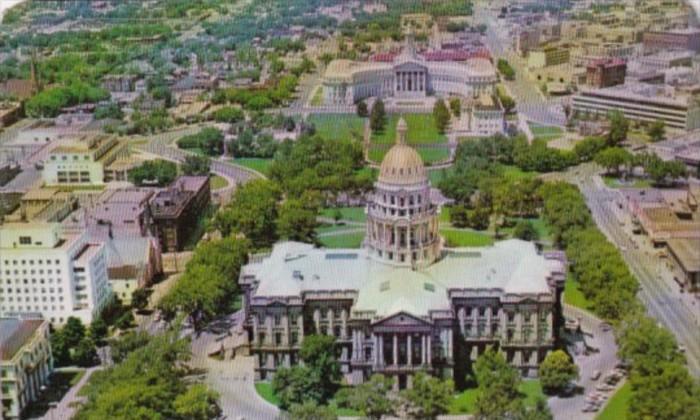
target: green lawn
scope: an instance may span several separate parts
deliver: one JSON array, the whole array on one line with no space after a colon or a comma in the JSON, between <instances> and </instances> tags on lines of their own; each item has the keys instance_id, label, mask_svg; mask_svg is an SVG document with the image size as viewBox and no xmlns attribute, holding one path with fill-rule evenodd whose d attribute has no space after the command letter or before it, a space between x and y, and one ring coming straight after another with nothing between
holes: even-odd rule
<instances>
[{"instance_id":1,"label":"green lawn","mask_svg":"<svg viewBox=\"0 0 700 420\"><path fill-rule=\"evenodd\" d=\"M564 298L564 302L575 307L586 310L590 310L591 304L586 298L580 290L578 282L573 279L570 274L568 275L565 283Z\"/></svg>"},{"instance_id":2,"label":"green lawn","mask_svg":"<svg viewBox=\"0 0 700 420\"><path fill-rule=\"evenodd\" d=\"M440 233L445 240L448 246L457 247L479 247L492 245L494 242L493 238L487 234L469 230L441 229Z\"/></svg>"},{"instance_id":3,"label":"green lawn","mask_svg":"<svg viewBox=\"0 0 700 420\"><path fill-rule=\"evenodd\" d=\"M429 164L446 160L449 156L449 150L447 147L441 148L424 148L416 147L416 149L425 164ZM369 160L380 164L389 149L384 149L374 148L369 150Z\"/></svg>"},{"instance_id":4,"label":"green lawn","mask_svg":"<svg viewBox=\"0 0 700 420\"><path fill-rule=\"evenodd\" d=\"M470 388L456 395L455 396L449 408L449 414L466 414L474 412L474 406L478 392L478 388ZM529 407L534 407L538 398L544 398L544 396L541 385L539 380L523 380L519 387L520 392L525 395L525 404Z\"/></svg>"},{"instance_id":5,"label":"green lawn","mask_svg":"<svg viewBox=\"0 0 700 420\"><path fill-rule=\"evenodd\" d=\"M403 116L408 125L407 142L410 144L424 144L447 143L447 137L437 131L432 114L404 114ZM384 130L381 132L372 132L372 142L379 144L393 144L396 140L396 128L400 115L392 114L388 116Z\"/></svg>"},{"instance_id":6,"label":"green lawn","mask_svg":"<svg viewBox=\"0 0 700 420\"><path fill-rule=\"evenodd\" d=\"M503 176L508 179L513 181L532 177L536 176L536 172L528 172L524 171L516 166L510 165L499 165L500 170Z\"/></svg>"},{"instance_id":7,"label":"green lawn","mask_svg":"<svg viewBox=\"0 0 700 420\"><path fill-rule=\"evenodd\" d=\"M242 166L255 170L263 174L267 174L267 171L272 163L273 159L261 158L238 158L233 160L233 163Z\"/></svg>"},{"instance_id":8,"label":"green lawn","mask_svg":"<svg viewBox=\"0 0 700 420\"><path fill-rule=\"evenodd\" d=\"M443 179L451 175L454 171L453 167L447 167L449 168L437 169L428 171L428 176L431 183L433 187L437 187L439 182Z\"/></svg>"},{"instance_id":9,"label":"green lawn","mask_svg":"<svg viewBox=\"0 0 700 420\"><path fill-rule=\"evenodd\" d=\"M328 139L349 139L355 137L362 140L364 131L364 118L351 114L314 114L308 117L308 121L314 124L317 133L322 137Z\"/></svg>"},{"instance_id":10,"label":"green lawn","mask_svg":"<svg viewBox=\"0 0 700 420\"><path fill-rule=\"evenodd\" d=\"M647 188L652 186L652 182L647 179L640 179L636 178L626 182L621 180L617 177L611 176L603 176L603 179L606 185L611 188Z\"/></svg>"},{"instance_id":11,"label":"green lawn","mask_svg":"<svg viewBox=\"0 0 700 420\"><path fill-rule=\"evenodd\" d=\"M215 175L211 177L210 182L211 189L215 190L224 188L228 186L228 181L224 178L218 175Z\"/></svg>"},{"instance_id":12,"label":"green lawn","mask_svg":"<svg viewBox=\"0 0 700 420\"><path fill-rule=\"evenodd\" d=\"M365 236L365 231L358 231L360 232L355 232L331 236L321 237L320 236L319 240L324 247L329 248L360 248ZM345 228L348 229L347 225Z\"/></svg>"},{"instance_id":13,"label":"green lawn","mask_svg":"<svg viewBox=\"0 0 700 420\"><path fill-rule=\"evenodd\" d=\"M605 406L603 410L595 420L627 420L627 414L629 402L632 393L630 384L627 381L612 397Z\"/></svg>"},{"instance_id":14,"label":"green lawn","mask_svg":"<svg viewBox=\"0 0 700 420\"><path fill-rule=\"evenodd\" d=\"M544 126L536 124L530 123L530 129L536 139L541 139L547 141L553 140L558 138L562 136L564 132L560 127L552 126Z\"/></svg>"},{"instance_id":15,"label":"green lawn","mask_svg":"<svg viewBox=\"0 0 700 420\"><path fill-rule=\"evenodd\" d=\"M279 407L280 401L273 391L272 386L270 382L255 382L255 388L258 394L264 399L268 402Z\"/></svg>"},{"instance_id":16,"label":"green lawn","mask_svg":"<svg viewBox=\"0 0 700 420\"><path fill-rule=\"evenodd\" d=\"M449 206L443 206L440 210L439 218L439 222L441 225L444 224L449 224L450 222L450 210L451 210Z\"/></svg>"},{"instance_id":17,"label":"green lawn","mask_svg":"<svg viewBox=\"0 0 700 420\"><path fill-rule=\"evenodd\" d=\"M319 86L315 91L313 96L311 100L311 106L321 106L323 105L323 101L324 91L323 86Z\"/></svg>"},{"instance_id":18,"label":"green lawn","mask_svg":"<svg viewBox=\"0 0 700 420\"><path fill-rule=\"evenodd\" d=\"M341 220L345 220L359 222L365 222L366 220L365 207L341 207L339 208L325 208L321 210L321 216L329 218L334 218L335 213L339 210L342 215Z\"/></svg>"}]
</instances>

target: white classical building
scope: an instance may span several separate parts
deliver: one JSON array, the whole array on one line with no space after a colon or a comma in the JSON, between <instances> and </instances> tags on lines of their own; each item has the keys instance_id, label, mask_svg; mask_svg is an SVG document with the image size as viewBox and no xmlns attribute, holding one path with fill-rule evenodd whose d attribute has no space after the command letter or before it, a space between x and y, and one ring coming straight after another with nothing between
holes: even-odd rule
<instances>
[{"instance_id":1,"label":"white classical building","mask_svg":"<svg viewBox=\"0 0 700 420\"><path fill-rule=\"evenodd\" d=\"M71 316L77 317L87 324L100 313L111 298L111 290L108 282L107 265L104 243L88 243L85 232L74 234L63 234L59 223L32 222L30 223L6 223L0 227L0 316L9 317L26 314L39 314L53 324L61 325Z\"/></svg>"},{"instance_id":2,"label":"white classical building","mask_svg":"<svg viewBox=\"0 0 700 420\"><path fill-rule=\"evenodd\" d=\"M347 60L333 60L328 66L323 77L324 101L326 105L351 105L361 100L371 97L407 99L422 98L429 95L446 96L454 95L472 99L483 93L491 94L497 81L496 71L490 60L485 58L472 58L463 62L449 61L428 61L416 51L411 34L408 34L405 49L391 62L363 62Z\"/></svg>"},{"instance_id":3,"label":"white classical building","mask_svg":"<svg viewBox=\"0 0 700 420\"><path fill-rule=\"evenodd\" d=\"M326 334L335 336L343 372L348 383L359 384L376 372L395 377L398 388L411 387L413 374L422 371L463 379L477 356L491 346L499 348L524 375L535 375L539 364L554 346L561 317L560 297L565 279L565 262L561 254L541 254L533 243L517 240L501 241L490 247L446 249L439 235L438 208L430 199L430 185L423 162L417 152L405 143L407 124L401 119L397 128L397 143L387 153L382 163L375 191L367 206L367 233L362 249L323 249L299 242L277 243L269 253L254 255L242 270L239 282L244 290L243 306L250 353L255 357L256 378L269 379L277 367L297 364L299 348L306 334Z\"/></svg>"}]
</instances>

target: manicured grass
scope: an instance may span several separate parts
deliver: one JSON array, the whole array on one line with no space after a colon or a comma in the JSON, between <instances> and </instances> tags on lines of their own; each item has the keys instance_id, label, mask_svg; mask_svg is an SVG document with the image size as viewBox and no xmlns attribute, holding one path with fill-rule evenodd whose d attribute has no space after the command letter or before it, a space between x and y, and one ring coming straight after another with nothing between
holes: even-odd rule
<instances>
[{"instance_id":1,"label":"manicured grass","mask_svg":"<svg viewBox=\"0 0 700 420\"><path fill-rule=\"evenodd\" d=\"M590 310L591 303L588 301L579 288L578 282L573 279L569 274L565 282L564 298L564 302L575 307L586 310Z\"/></svg>"},{"instance_id":2,"label":"manicured grass","mask_svg":"<svg viewBox=\"0 0 700 420\"><path fill-rule=\"evenodd\" d=\"M345 220L359 222L365 222L366 220L365 207L342 207L338 208L325 208L321 210L321 216L333 219L337 210L339 210L342 215L341 220Z\"/></svg>"},{"instance_id":3,"label":"manicured grass","mask_svg":"<svg viewBox=\"0 0 700 420\"><path fill-rule=\"evenodd\" d=\"M321 106L323 105L323 101L324 91L323 86L319 86L315 91L313 96L311 100L311 106Z\"/></svg>"},{"instance_id":4,"label":"manicured grass","mask_svg":"<svg viewBox=\"0 0 700 420\"><path fill-rule=\"evenodd\" d=\"M510 165L499 165L500 171L504 177L510 180L517 180L529 178L536 176L536 172L528 172L524 171L516 166Z\"/></svg>"},{"instance_id":5,"label":"manicured grass","mask_svg":"<svg viewBox=\"0 0 700 420\"><path fill-rule=\"evenodd\" d=\"M273 159L259 158L238 158L233 160L233 163L242 166L255 170L263 174L267 174L268 169L272 163Z\"/></svg>"},{"instance_id":6,"label":"manicured grass","mask_svg":"<svg viewBox=\"0 0 700 420\"><path fill-rule=\"evenodd\" d=\"M536 139L541 139L547 141L557 139L563 135L563 131L560 127L552 126L545 126L529 123L530 129Z\"/></svg>"},{"instance_id":7,"label":"manicured grass","mask_svg":"<svg viewBox=\"0 0 700 420\"><path fill-rule=\"evenodd\" d=\"M444 224L449 224L450 222L450 212L451 208L448 206L443 206L440 210L439 218L439 222L441 225Z\"/></svg>"},{"instance_id":8,"label":"manicured grass","mask_svg":"<svg viewBox=\"0 0 700 420\"><path fill-rule=\"evenodd\" d=\"M470 388L456 395L455 396L449 408L449 414L466 414L474 412L474 406L478 393L478 388ZM544 396L541 385L539 380L523 380L519 387L520 392L525 395L525 405L529 407L534 407L538 398L544 398Z\"/></svg>"},{"instance_id":9,"label":"manicured grass","mask_svg":"<svg viewBox=\"0 0 700 420\"><path fill-rule=\"evenodd\" d=\"M258 394L264 399L268 402L276 406L279 406L280 402L279 398L275 394L273 390L272 386L270 382L255 382L255 388Z\"/></svg>"},{"instance_id":10,"label":"manicured grass","mask_svg":"<svg viewBox=\"0 0 700 420\"><path fill-rule=\"evenodd\" d=\"M469 230L441 229L440 233L443 237L448 245L454 247L479 247L492 245L494 242L493 238L487 234Z\"/></svg>"},{"instance_id":11,"label":"manicured grass","mask_svg":"<svg viewBox=\"0 0 700 420\"><path fill-rule=\"evenodd\" d=\"M416 149L425 164L429 164L446 160L449 156L449 150L447 147L441 148L424 148L416 147ZM374 149L370 149L369 154L369 160L380 164L389 149L380 149L376 148Z\"/></svg>"},{"instance_id":12,"label":"manicured grass","mask_svg":"<svg viewBox=\"0 0 700 420\"><path fill-rule=\"evenodd\" d=\"M652 182L647 179L640 179L636 178L626 181L621 181L618 177L610 176L603 176L604 183L611 188L647 188L652 186Z\"/></svg>"},{"instance_id":13,"label":"manicured grass","mask_svg":"<svg viewBox=\"0 0 700 420\"><path fill-rule=\"evenodd\" d=\"M438 133L432 114L404 114L403 116L408 125L407 140L408 144L424 144L447 143L446 135ZM386 124L382 132L372 132L372 142L379 144L393 144L396 140L396 128L400 115L392 114L388 116Z\"/></svg>"},{"instance_id":14,"label":"manicured grass","mask_svg":"<svg viewBox=\"0 0 700 420\"><path fill-rule=\"evenodd\" d=\"M447 167L449 168L437 169L428 171L428 176L431 183L433 187L437 187L440 181L444 178L448 177L454 171L452 167Z\"/></svg>"},{"instance_id":15,"label":"manicured grass","mask_svg":"<svg viewBox=\"0 0 700 420\"><path fill-rule=\"evenodd\" d=\"M320 237L319 240L324 247L331 248L360 248L365 236L365 232L363 231L350 233L330 236Z\"/></svg>"},{"instance_id":16,"label":"manicured grass","mask_svg":"<svg viewBox=\"0 0 700 420\"><path fill-rule=\"evenodd\" d=\"M631 386L627 381L611 398L605 406L603 410L595 420L627 420L627 414L629 403L631 396Z\"/></svg>"},{"instance_id":17,"label":"manicured grass","mask_svg":"<svg viewBox=\"0 0 700 420\"><path fill-rule=\"evenodd\" d=\"M228 181L224 178L218 175L215 175L210 178L210 183L211 189L215 190L224 188L228 186L229 185Z\"/></svg>"},{"instance_id":18,"label":"manicured grass","mask_svg":"<svg viewBox=\"0 0 700 420\"><path fill-rule=\"evenodd\" d=\"M351 114L314 114L308 117L308 121L314 124L317 134L326 139L347 139L356 138L362 141L364 130L364 118Z\"/></svg>"}]
</instances>

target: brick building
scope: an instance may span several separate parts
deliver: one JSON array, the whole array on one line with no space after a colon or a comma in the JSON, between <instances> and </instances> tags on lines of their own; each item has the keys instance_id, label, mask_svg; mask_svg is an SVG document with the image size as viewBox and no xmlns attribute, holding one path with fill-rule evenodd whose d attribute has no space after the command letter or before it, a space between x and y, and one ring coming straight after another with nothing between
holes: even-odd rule
<instances>
[{"instance_id":1,"label":"brick building","mask_svg":"<svg viewBox=\"0 0 700 420\"><path fill-rule=\"evenodd\" d=\"M624 60L618 59L610 59L608 60L599 60L591 63L587 66L586 75L586 81L587 85L597 88L603 88L623 84L625 80L626 70L626 64Z\"/></svg>"},{"instance_id":2,"label":"brick building","mask_svg":"<svg viewBox=\"0 0 700 420\"><path fill-rule=\"evenodd\" d=\"M650 51L686 50L691 50L696 52L700 52L700 29L690 28L661 31L652 31L644 33L643 38L643 43L645 50Z\"/></svg>"},{"instance_id":3,"label":"brick building","mask_svg":"<svg viewBox=\"0 0 700 420\"><path fill-rule=\"evenodd\" d=\"M155 234L159 241L164 252L180 251L188 237L197 226L198 216L210 205L210 187L209 178L205 176L181 176L171 186L156 193L150 204Z\"/></svg>"}]
</instances>

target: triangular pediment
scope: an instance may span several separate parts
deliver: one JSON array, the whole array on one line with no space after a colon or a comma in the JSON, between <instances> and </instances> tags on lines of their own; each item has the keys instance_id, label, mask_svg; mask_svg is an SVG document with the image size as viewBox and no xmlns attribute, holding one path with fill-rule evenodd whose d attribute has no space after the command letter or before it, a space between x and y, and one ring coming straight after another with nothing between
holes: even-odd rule
<instances>
[{"instance_id":1,"label":"triangular pediment","mask_svg":"<svg viewBox=\"0 0 700 420\"><path fill-rule=\"evenodd\" d=\"M415 316L405 311L402 311L388 316L375 322L372 326L393 327L420 326L430 326L431 323L421 318Z\"/></svg>"},{"instance_id":2,"label":"triangular pediment","mask_svg":"<svg viewBox=\"0 0 700 420\"><path fill-rule=\"evenodd\" d=\"M279 300L275 300L273 301L266 306L270 307L285 307L287 306L285 302Z\"/></svg>"},{"instance_id":3,"label":"triangular pediment","mask_svg":"<svg viewBox=\"0 0 700 420\"><path fill-rule=\"evenodd\" d=\"M394 70L399 71L422 71L426 70L426 66L421 63L417 61L407 61L394 66Z\"/></svg>"}]
</instances>

